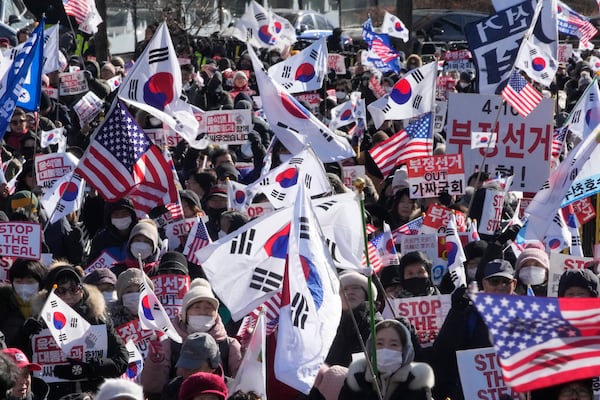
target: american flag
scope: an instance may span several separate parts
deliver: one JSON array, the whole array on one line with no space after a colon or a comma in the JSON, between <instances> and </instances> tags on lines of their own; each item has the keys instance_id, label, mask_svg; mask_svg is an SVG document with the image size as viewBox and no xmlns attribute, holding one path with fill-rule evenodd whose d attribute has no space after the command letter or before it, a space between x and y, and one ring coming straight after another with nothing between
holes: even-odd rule
<instances>
[{"instance_id":1,"label":"american flag","mask_svg":"<svg viewBox=\"0 0 600 400\"><path fill-rule=\"evenodd\" d=\"M405 128L401 130L388 139L368 151L384 176L387 177L394 167L403 163L410 158L419 157L425 157L431 155L433 142L431 134L431 113L427 113Z\"/></svg>"},{"instance_id":2,"label":"american flag","mask_svg":"<svg viewBox=\"0 0 600 400\"><path fill-rule=\"evenodd\" d=\"M557 158L559 157L563 147L568 129L568 124L560 128L556 128L554 131L552 143L552 148L551 153L552 157Z\"/></svg>"},{"instance_id":3,"label":"american flag","mask_svg":"<svg viewBox=\"0 0 600 400\"><path fill-rule=\"evenodd\" d=\"M184 249L183 253L186 257L189 262L196 264L201 264L200 260L196 256L197 251L211 243L211 240L204 222L201 218L198 217L196 222L192 228L188 236Z\"/></svg>"},{"instance_id":4,"label":"american flag","mask_svg":"<svg viewBox=\"0 0 600 400\"><path fill-rule=\"evenodd\" d=\"M281 292L279 292L270 298L262 305L251 312L243 319L237 334L236 336L245 349L245 345L249 340L254 330L261 308L265 310L266 334L267 336L275 332L279 321L279 310L281 306Z\"/></svg>"},{"instance_id":5,"label":"american flag","mask_svg":"<svg viewBox=\"0 0 600 400\"><path fill-rule=\"evenodd\" d=\"M369 260L371 267L377 274L385 266L379 256L376 245L373 244L371 240L367 244ZM367 261L364 252L361 261L363 267L367 268Z\"/></svg>"},{"instance_id":6,"label":"american flag","mask_svg":"<svg viewBox=\"0 0 600 400\"><path fill-rule=\"evenodd\" d=\"M394 59L398 57L398 53L388 46L380 39L376 37L371 43L371 51L379 58L385 63L387 63Z\"/></svg>"},{"instance_id":7,"label":"american flag","mask_svg":"<svg viewBox=\"0 0 600 400\"><path fill-rule=\"evenodd\" d=\"M537 106L543 98L540 92L536 89L523 78L518 70L513 69L508 83L501 93L504 100L508 103L523 117L527 117Z\"/></svg>"},{"instance_id":8,"label":"american flag","mask_svg":"<svg viewBox=\"0 0 600 400\"><path fill-rule=\"evenodd\" d=\"M76 171L108 201L114 201L128 195L137 202L137 206L150 209L160 204L178 203L178 193L171 171L171 167L160 149L154 145L146 134L140 127L121 101L117 101L114 108L95 134L86 152L80 161Z\"/></svg>"},{"instance_id":9,"label":"american flag","mask_svg":"<svg viewBox=\"0 0 600 400\"><path fill-rule=\"evenodd\" d=\"M392 231L392 235L396 244L401 242L401 235L415 235L420 233L421 228L423 224L424 217L421 216L399 227Z\"/></svg>"},{"instance_id":10,"label":"american flag","mask_svg":"<svg viewBox=\"0 0 600 400\"><path fill-rule=\"evenodd\" d=\"M63 0L63 4L65 11L68 16L73 16L79 25L80 24L85 21L91 11L90 2L95 0Z\"/></svg>"},{"instance_id":11,"label":"american flag","mask_svg":"<svg viewBox=\"0 0 600 400\"><path fill-rule=\"evenodd\" d=\"M597 30L587 17L585 17L573 10L561 1L557 1L558 11L558 29L560 33L577 37L586 45L597 33Z\"/></svg>"},{"instance_id":12,"label":"american flag","mask_svg":"<svg viewBox=\"0 0 600 400\"><path fill-rule=\"evenodd\" d=\"M506 384L518 392L525 392L570 381L597 376L600 363L600 353L597 346L600 341L600 298L560 298L483 294L472 295L478 311L484 319L491 333Z\"/></svg>"}]
</instances>

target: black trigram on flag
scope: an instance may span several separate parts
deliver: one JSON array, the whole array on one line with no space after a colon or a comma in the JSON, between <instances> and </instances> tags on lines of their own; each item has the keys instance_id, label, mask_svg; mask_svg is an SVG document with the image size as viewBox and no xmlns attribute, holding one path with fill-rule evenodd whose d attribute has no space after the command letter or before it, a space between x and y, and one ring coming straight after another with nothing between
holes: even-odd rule
<instances>
[{"instance_id":1,"label":"black trigram on flag","mask_svg":"<svg viewBox=\"0 0 600 400\"><path fill-rule=\"evenodd\" d=\"M130 360L135 357L135 351L128 351L129 358Z\"/></svg>"},{"instance_id":2,"label":"black trigram on flag","mask_svg":"<svg viewBox=\"0 0 600 400\"><path fill-rule=\"evenodd\" d=\"M137 100L137 93L139 81L138 79L131 79L129 82L128 97L133 100Z\"/></svg>"},{"instance_id":3,"label":"black trigram on flag","mask_svg":"<svg viewBox=\"0 0 600 400\"><path fill-rule=\"evenodd\" d=\"M546 72L542 72L544 73L540 74L540 77L544 79L545 79L549 78L549 74Z\"/></svg>"},{"instance_id":4,"label":"black trigram on flag","mask_svg":"<svg viewBox=\"0 0 600 400\"><path fill-rule=\"evenodd\" d=\"M325 211L327 211L338 202L336 201L329 201L318 205L315 207L318 207L324 210Z\"/></svg>"},{"instance_id":5,"label":"black trigram on flag","mask_svg":"<svg viewBox=\"0 0 600 400\"><path fill-rule=\"evenodd\" d=\"M417 109L418 110L420 106L421 102L423 99L423 97L419 94L415 94L412 105L413 109Z\"/></svg>"},{"instance_id":6,"label":"black trigram on flag","mask_svg":"<svg viewBox=\"0 0 600 400\"><path fill-rule=\"evenodd\" d=\"M309 57L316 61L318 57L318 52L314 49L312 49L309 55Z\"/></svg>"},{"instance_id":7,"label":"black trigram on flag","mask_svg":"<svg viewBox=\"0 0 600 400\"><path fill-rule=\"evenodd\" d=\"M61 333L58 335L58 339L60 343L62 343L68 340L67 334L65 333Z\"/></svg>"},{"instance_id":8,"label":"black trigram on flag","mask_svg":"<svg viewBox=\"0 0 600 400\"><path fill-rule=\"evenodd\" d=\"M304 162L304 158L302 157L292 157L288 162L289 165L300 165Z\"/></svg>"},{"instance_id":9,"label":"black trigram on flag","mask_svg":"<svg viewBox=\"0 0 600 400\"><path fill-rule=\"evenodd\" d=\"M340 263L338 262L340 262L338 258L337 257L337 247L336 243L332 240L328 238L326 238L325 241L326 245L329 250L333 261Z\"/></svg>"},{"instance_id":10,"label":"black trigram on flag","mask_svg":"<svg viewBox=\"0 0 600 400\"><path fill-rule=\"evenodd\" d=\"M282 201L285 199L286 195L286 193L285 192L281 192L275 189L273 189L270 194L271 197L280 201Z\"/></svg>"},{"instance_id":11,"label":"black trigram on flag","mask_svg":"<svg viewBox=\"0 0 600 400\"><path fill-rule=\"evenodd\" d=\"M162 48L154 49L149 51L149 59L148 63L151 64L158 62L165 61L169 59L169 51L168 47L164 47Z\"/></svg>"},{"instance_id":12,"label":"black trigram on flag","mask_svg":"<svg viewBox=\"0 0 600 400\"><path fill-rule=\"evenodd\" d=\"M414 80L418 85L424 78L424 77L420 70L416 70L410 75Z\"/></svg>"},{"instance_id":13,"label":"black trigram on flag","mask_svg":"<svg viewBox=\"0 0 600 400\"><path fill-rule=\"evenodd\" d=\"M529 50L530 57L531 56L535 56L539 53L538 52L536 48L533 48Z\"/></svg>"},{"instance_id":14,"label":"black trigram on flag","mask_svg":"<svg viewBox=\"0 0 600 400\"><path fill-rule=\"evenodd\" d=\"M260 21L264 21L268 19L267 18L265 14L261 12L259 12L255 14L255 16L256 20L260 22Z\"/></svg>"},{"instance_id":15,"label":"black trigram on flag","mask_svg":"<svg viewBox=\"0 0 600 400\"><path fill-rule=\"evenodd\" d=\"M288 65L284 65L282 70L281 77L284 79L289 79L291 75L291 73L292 67Z\"/></svg>"},{"instance_id":16,"label":"black trigram on flag","mask_svg":"<svg viewBox=\"0 0 600 400\"><path fill-rule=\"evenodd\" d=\"M271 179L268 177L266 177L258 184L262 186L267 186L271 184Z\"/></svg>"},{"instance_id":17,"label":"black trigram on flag","mask_svg":"<svg viewBox=\"0 0 600 400\"><path fill-rule=\"evenodd\" d=\"M272 271L257 267L254 270L249 287L253 289L259 290L267 293L278 290L281 285L282 279L283 281L283 276Z\"/></svg>"},{"instance_id":18,"label":"black trigram on flag","mask_svg":"<svg viewBox=\"0 0 600 400\"><path fill-rule=\"evenodd\" d=\"M283 87L287 90L289 90L294 84L294 82L286 82L282 84L282 88Z\"/></svg>"},{"instance_id":19,"label":"black trigram on flag","mask_svg":"<svg viewBox=\"0 0 600 400\"><path fill-rule=\"evenodd\" d=\"M51 308L57 308L58 306L58 304L56 300L51 300L50 302Z\"/></svg>"},{"instance_id":20,"label":"black trigram on flag","mask_svg":"<svg viewBox=\"0 0 600 400\"><path fill-rule=\"evenodd\" d=\"M299 220L299 227L300 231L299 236L301 239L305 239L310 240L309 227L309 219L306 217L300 217Z\"/></svg>"},{"instance_id":21,"label":"black trigram on flag","mask_svg":"<svg viewBox=\"0 0 600 400\"><path fill-rule=\"evenodd\" d=\"M310 174L306 174L305 177L304 182L305 180L305 186L309 189L311 188L312 176Z\"/></svg>"},{"instance_id":22,"label":"black trigram on flag","mask_svg":"<svg viewBox=\"0 0 600 400\"><path fill-rule=\"evenodd\" d=\"M287 125L284 123L280 121L278 121L277 124L277 126L282 127L280 128L288 129L296 133L300 133L300 132L292 127Z\"/></svg>"},{"instance_id":23,"label":"black trigram on flag","mask_svg":"<svg viewBox=\"0 0 600 400\"><path fill-rule=\"evenodd\" d=\"M252 248L252 243L255 236L255 229L252 228L245 232L244 232L237 236L231 241L230 254L243 254L250 255Z\"/></svg>"},{"instance_id":24,"label":"black trigram on flag","mask_svg":"<svg viewBox=\"0 0 600 400\"><path fill-rule=\"evenodd\" d=\"M385 104L387 105L382 109L382 111L384 114L388 112L389 110L390 112L391 106L389 104Z\"/></svg>"},{"instance_id":25,"label":"black trigram on flag","mask_svg":"<svg viewBox=\"0 0 600 400\"><path fill-rule=\"evenodd\" d=\"M292 301L291 306L293 321L293 325L298 328L304 329L305 323L308 316L309 308L308 303L305 297L300 293L296 293Z\"/></svg>"},{"instance_id":26,"label":"black trigram on flag","mask_svg":"<svg viewBox=\"0 0 600 400\"><path fill-rule=\"evenodd\" d=\"M458 270L456 269L454 270L448 272L450 272L450 276L451 280L453 283L458 281L462 278L458 276Z\"/></svg>"},{"instance_id":27,"label":"black trigram on flag","mask_svg":"<svg viewBox=\"0 0 600 400\"><path fill-rule=\"evenodd\" d=\"M59 202L56 206L55 208L55 212L60 212L60 213L64 212L65 208L65 205L63 203Z\"/></svg>"},{"instance_id":28,"label":"black trigram on flag","mask_svg":"<svg viewBox=\"0 0 600 400\"><path fill-rule=\"evenodd\" d=\"M331 142L333 139L333 137L327 132L321 129L320 130L320 131L322 135L326 140L327 142Z\"/></svg>"},{"instance_id":29,"label":"black trigram on flag","mask_svg":"<svg viewBox=\"0 0 600 400\"><path fill-rule=\"evenodd\" d=\"M78 324L78 318L74 317L70 318L70 327L73 328L77 328Z\"/></svg>"}]
</instances>

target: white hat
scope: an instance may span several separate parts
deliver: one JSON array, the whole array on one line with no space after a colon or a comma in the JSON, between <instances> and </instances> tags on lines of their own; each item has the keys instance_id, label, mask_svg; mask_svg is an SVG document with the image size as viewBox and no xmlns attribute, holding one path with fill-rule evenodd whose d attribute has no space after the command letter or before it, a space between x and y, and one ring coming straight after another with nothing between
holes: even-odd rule
<instances>
[{"instance_id":1,"label":"white hat","mask_svg":"<svg viewBox=\"0 0 600 400\"><path fill-rule=\"evenodd\" d=\"M215 310L218 310L219 302L215 296L209 283L206 279L200 278L196 278L191 283L190 289L188 291L184 296L182 301L181 316L181 321L187 321L187 311L190 306L198 301L203 300L210 302L214 306Z\"/></svg>"},{"instance_id":2,"label":"white hat","mask_svg":"<svg viewBox=\"0 0 600 400\"><path fill-rule=\"evenodd\" d=\"M111 400L117 398L136 400L144 400L144 395L142 387L134 382L118 378L112 378L110 379L106 379L99 389L95 396L95 400Z\"/></svg>"},{"instance_id":3,"label":"white hat","mask_svg":"<svg viewBox=\"0 0 600 400\"><path fill-rule=\"evenodd\" d=\"M349 270L345 270L339 274L339 277L341 288L348 286L355 285L362 287L366 294L368 295L368 277L358 272ZM376 298L378 293L376 287L372 281L371 286L374 298Z\"/></svg>"}]
</instances>

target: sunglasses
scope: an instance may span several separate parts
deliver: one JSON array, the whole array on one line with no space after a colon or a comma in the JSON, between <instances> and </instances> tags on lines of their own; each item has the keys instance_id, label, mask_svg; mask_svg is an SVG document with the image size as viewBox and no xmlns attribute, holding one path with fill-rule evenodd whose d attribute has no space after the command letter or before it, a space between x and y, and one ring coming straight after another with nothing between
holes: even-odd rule
<instances>
[{"instance_id":1,"label":"sunglasses","mask_svg":"<svg viewBox=\"0 0 600 400\"><path fill-rule=\"evenodd\" d=\"M507 286L511 284L512 282L512 280L502 277L497 277L499 276L495 277L492 277L485 280L491 285L494 286L504 285Z\"/></svg>"},{"instance_id":2,"label":"sunglasses","mask_svg":"<svg viewBox=\"0 0 600 400\"><path fill-rule=\"evenodd\" d=\"M76 295L79 294L82 290L82 286L78 284L79 285L72 286L67 288L63 287L59 287L55 289L55 293L60 296L67 294L69 291L72 295Z\"/></svg>"}]
</instances>

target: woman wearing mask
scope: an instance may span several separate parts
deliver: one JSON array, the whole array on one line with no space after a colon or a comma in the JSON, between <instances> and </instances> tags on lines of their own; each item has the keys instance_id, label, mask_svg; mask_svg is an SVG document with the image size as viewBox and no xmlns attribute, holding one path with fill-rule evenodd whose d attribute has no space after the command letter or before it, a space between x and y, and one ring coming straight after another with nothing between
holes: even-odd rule
<instances>
[{"instance_id":1,"label":"woman wearing mask","mask_svg":"<svg viewBox=\"0 0 600 400\"><path fill-rule=\"evenodd\" d=\"M345 79L340 79L335 82L335 93L338 106L339 105L350 99L351 86L349 81Z\"/></svg>"},{"instance_id":2,"label":"woman wearing mask","mask_svg":"<svg viewBox=\"0 0 600 400\"><path fill-rule=\"evenodd\" d=\"M423 296L428 296L440 294L439 290L433 284L431 278L432 263L425 253L419 251L407 252L402 256L398 265L391 265L383 269L381 273L381 281L387 296L391 298L405 298Z\"/></svg>"},{"instance_id":3,"label":"woman wearing mask","mask_svg":"<svg viewBox=\"0 0 600 400\"><path fill-rule=\"evenodd\" d=\"M29 326L24 326L25 321L32 316L31 307L31 301L33 297L41 288L47 273L46 269L39 261L23 259L17 259L9 269L10 285L0 285L0 331L4 333L7 347L29 348L26 344L29 340L29 336L32 332L28 330Z\"/></svg>"},{"instance_id":4,"label":"woman wearing mask","mask_svg":"<svg viewBox=\"0 0 600 400\"><path fill-rule=\"evenodd\" d=\"M367 341L367 354L370 358L372 351L372 340L375 341L378 376L377 382L384 400L432 400L431 390L434 385L434 372L427 363L413 362L414 351L409 331L402 323L395 320L385 320L378 323L375 327L375 338L370 337ZM373 385L373 377L364 358L359 358L351 364L339 398L346 400L358 399L363 400L378 399L379 397Z\"/></svg>"},{"instance_id":5,"label":"woman wearing mask","mask_svg":"<svg viewBox=\"0 0 600 400\"><path fill-rule=\"evenodd\" d=\"M132 202L128 199L124 198L112 203L106 203L104 213L104 227L96 233L91 242L91 248L88 260L93 261L105 251L119 262L124 261L127 256L125 246L128 241L129 235L138 220Z\"/></svg>"},{"instance_id":6,"label":"woman wearing mask","mask_svg":"<svg viewBox=\"0 0 600 400\"><path fill-rule=\"evenodd\" d=\"M518 257L515 264L515 268L517 275L517 285L516 292L519 294L526 294L529 287L536 296L546 297L548 288L549 257L545 250L544 244L540 242L534 242L527 245Z\"/></svg>"},{"instance_id":7,"label":"woman wearing mask","mask_svg":"<svg viewBox=\"0 0 600 400\"><path fill-rule=\"evenodd\" d=\"M130 233L126 248L127 257L124 263L118 264L111 268L117 277L125 270L129 268L139 268L138 255L141 259L143 267L146 274L151 275L154 273L157 267L157 260L160 250L160 239L157 226L153 220L149 219L142 219L134 226Z\"/></svg>"}]
</instances>

